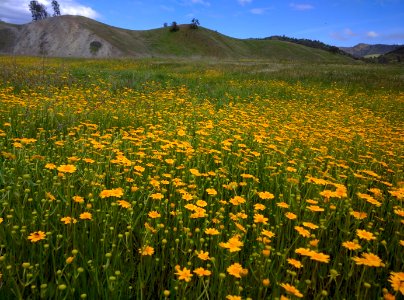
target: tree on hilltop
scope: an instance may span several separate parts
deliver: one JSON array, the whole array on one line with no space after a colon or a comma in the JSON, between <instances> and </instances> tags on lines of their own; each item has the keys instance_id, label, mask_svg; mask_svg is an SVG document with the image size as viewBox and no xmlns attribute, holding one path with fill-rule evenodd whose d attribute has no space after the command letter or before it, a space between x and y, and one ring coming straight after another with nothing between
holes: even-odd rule
<instances>
[{"instance_id":1,"label":"tree on hilltop","mask_svg":"<svg viewBox=\"0 0 404 300\"><path fill-rule=\"evenodd\" d=\"M179 30L180 29L177 23L178 22L173 21L171 25L170 31L173 32L175 32Z\"/></svg>"},{"instance_id":2,"label":"tree on hilltop","mask_svg":"<svg viewBox=\"0 0 404 300\"><path fill-rule=\"evenodd\" d=\"M191 22L190 28L191 27L192 29L196 29L198 28L200 24L198 19L194 18L193 18Z\"/></svg>"},{"instance_id":3,"label":"tree on hilltop","mask_svg":"<svg viewBox=\"0 0 404 300\"><path fill-rule=\"evenodd\" d=\"M33 22L34 21L45 19L49 16L48 12L46 11L46 7L42 4L41 4L37 1L30 1L29 8L32 15Z\"/></svg>"},{"instance_id":4,"label":"tree on hilltop","mask_svg":"<svg viewBox=\"0 0 404 300\"><path fill-rule=\"evenodd\" d=\"M54 13L53 16L59 16L61 15L60 11L60 7L58 2L55 0L53 0L51 4L52 4L53 9Z\"/></svg>"}]
</instances>

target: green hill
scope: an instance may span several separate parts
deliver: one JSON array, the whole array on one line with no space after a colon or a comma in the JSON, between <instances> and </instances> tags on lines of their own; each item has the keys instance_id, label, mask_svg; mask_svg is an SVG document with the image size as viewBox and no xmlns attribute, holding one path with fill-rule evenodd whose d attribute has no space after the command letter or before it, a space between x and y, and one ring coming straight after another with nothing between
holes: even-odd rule
<instances>
[{"instance_id":1,"label":"green hill","mask_svg":"<svg viewBox=\"0 0 404 300\"><path fill-rule=\"evenodd\" d=\"M169 27L149 30L130 30L113 27L81 16L59 16L18 26L4 23L0 23L0 35L1 39L0 48L0 53L26 55L38 55L45 54L49 56L62 57L171 57L198 58L237 59L268 59L282 61L302 61L340 63L353 61L350 57L285 41L275 40L240 39L233 38L205 28L192 29L190 25L180 25L178 31L172 32Z\"/></svg>"}]
</instances>

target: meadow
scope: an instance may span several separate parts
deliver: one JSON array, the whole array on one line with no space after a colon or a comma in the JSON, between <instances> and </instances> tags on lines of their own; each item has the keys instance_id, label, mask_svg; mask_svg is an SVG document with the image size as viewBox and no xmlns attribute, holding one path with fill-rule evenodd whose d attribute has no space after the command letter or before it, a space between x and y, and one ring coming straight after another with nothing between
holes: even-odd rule
<instances>
[{"instance_id":1,"label":"meadow","mask_svg":"<svg viewBox=\"0 0 404 300\"><path fill-rule=\"evenodd\" d=\"M264 61L219 62L170 60L80 60L0 56L0 299L360 299L402 299L404 291L404 69L399 66L368 65L361 63L341 65Z\"/></svg>"}]
</instances>

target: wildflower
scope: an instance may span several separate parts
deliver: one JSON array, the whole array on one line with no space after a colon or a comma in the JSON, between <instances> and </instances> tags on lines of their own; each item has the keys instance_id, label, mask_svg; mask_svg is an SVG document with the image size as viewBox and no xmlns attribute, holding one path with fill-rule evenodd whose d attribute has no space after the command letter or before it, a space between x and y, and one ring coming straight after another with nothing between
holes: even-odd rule
<instances>
[{"instance_id":1,"label":"wildflower","mask_svg":"<svg viewBox=\"0 0 404 300\"><path fill-rule=\"evenodd\" d=\"M243 268L239 263L234 263L226 269L229 274L237 278L242 278L240 277L244 275L249 272L248 271L248 270Z\"/></svg>"},{"instance_id":2,"label":"wildflower","mask_svg":"<svg viewBox=\"0 0 404 300\"><path fill-rule=\"evenodd\" d=\"M182 196L182 199L188 201L192 200L193 198L193 196L192 195L188 193L184 193Z\"/></svg>"},{"instance_id":3,"label":"wildflower","mask_svg":"<svg viewBox=\"0 0 404 300\"><path fill-rule=\"evenodd\" d=\"M148 214L149 217L155 219L153 218L157 218L161 217L161 214L156 211L150 211Z\"/></svg>"},{"instance_id":4,"label":"wildflower","mask_svg":"<svg viewBox=\"0 0 404 300\"><path fill-rule=\"evenodd\" d=\"M242 297L241 296L231 295L227 295L226 298L228 300L242 300Z\"/></svg>"},{"instance_id":5,"label":"wildflower","mask_svg":"<svg viewBox=\"0 0 404 300\"><path fill-rule=\"evenodd\" d=\"M78 169L73 165L67 164L69 165L60 165L57 169L59 172L64 173L73 173Z\"/></svg>"},{"instance_id":6,"label":"wildflower","mask_svg":"<svg viewBox=\"0 0 404 300\"><path fill-rule=\"evenodd\" d=\"M85 213L81 213L79 217L80 219L85 220L92 220L92 214L88 212L83 212Z\"/></svg>"},{"instance_id":7,"label":"wildflower","mask_svg":"<svg viewBox=\"0 0 404 300\"><path fill-rule=\"evenodd\" d=\"M367 217L367 213L363 212L353 211L349 213L356 219L360 219L358 220L365 219Z\"/></svg>"},{"instance_id":8,"label":"wildflower","mask_svg":"<svg viewBox=\"0 0 404 300\"><path fill-rule=\"evenodd\" d=\"M205 234L212 235L217 235L221 233L216 229L214 228L208 228L206 229L205 230Z\"/></svg>"},{"instance_id":9,"label":"wildflower","mask_svg":"<svg viewBox=\"0 0 404 300\"><path fill-rule=\"evenodd\" d=\"M254 205L254 210L265 210L266 206L265 208L265 205L258 203Z\"/></svg>"},{"instance_id":10,"label":"wildflower","mask_svg":"<svg viewBox=\"0 0 404 300\"><path fill-rule=\"evenodd\" d=\"M293 228L297 231L298 231L299 234L304 237L310 237L311 233L307 230L304 228L300 226L296 226Z\"/></svg>"},{"instance_id":11,"label":"wildflower","mask_svg":"<svg viewBox=\"0 0 404 300\"><path fill-rule=\"evenodd\" d=\"M373 235L374 234L365 230L363 230L357 229L356 232L358 237L362 239L369 240L367 241L374 240L377 238Z\"/></svg>"},{"instance_id":12,"label":"wildflower","mask_svg":"<svg viewBox=\"0 0 404 300\"><path fill-rule=\"evenodd\" d=\"M73 196L73 198L72 198L74 202L79 203L83 203L84 202L84 198L80 196Z\"/></svg>"},{"instance_id":13,"label":"wildflower","mask_svg":"<svg viewBox=\"0 0 404 300\"><path fill-rule=\"evenodd\" d=\"M268 230L264 230L266 229L262 230L261 234L269 238L271 238L275 236L276 235L272 232Z\"/></svg>"},{"instance_id":14,"label":"wildflower","mask_svg":"<svg viewBox=\"0 0 404 300\"><path fill-rule=\"evenodd\" d=\"M327 263L329 262L330 256L326 254L319 252L312 251L311 256L310 254L310 259L320 262Z\"/></svg>"},{"instance_id":15,"label":"wildflower","mask_svg":"<svg viewBox=\"0 0 404 300\"><path fill-rule=\"evenodd\" d=\"M57 166L55 164L51 163L47 163L45 166L45 168L52 170L57 168Z\"/></svg>"},{"instance_id":16,"label":"wildflower","mask_svg":"<svg viewBox=\"0 0 404 300\"><path fill-rule=\"evenodd\" d=\"M185 280L183 281L187 282L191 281L191 277L193 276L191 272L185 266L181 271L181 269L179 266L178 268L176 267L177 272L175 273L178 277L179 280Z\"/></svg>"},{"instance_id":17,"label":"wildflower","mask_svg":"<svg viewBox=\"0 0 404 300\"><path fill-rule=\"evenodd\" d=\"M325 210L319 206L315 205L309 205L311 206L307 206L307 210L308 209L313 212L322 212Z\"/></svg>"},{"instance_id":18,"label":"wildflower","mask_svg":"<svg viewBox=\"0 0 404 300\"><path fill-rule=\"evenodd\" d=\"M210 260L209 253L210 252L205 252L202 250L198 253L197 254L198 258L202 260Z\"/></svg>"},{"instance_id":19,"label":"wildflower","mask_svg":"<svg viewBox=\"0 0 404 300\"><path fill-rule=\"evenodd\" d=\"M57 200L56 199L56 197L49 192L46 192L45 195L45 197L51 201Z\"/></svg>"},{"instance_id":20,"label":"wildflower","mask_svg":"<svg viewBox=\"0 0 404 300\"><path fill-rule=\"evenodd\" d=\"M302 298L303 296L303 294L295 287L293 285L287 284L282 283L282 284L279 285L285 289L287 293L291 294L299 298Z\"/></svg>"},{"instance_id":21,"label":"wildflower","mask_svg":"<svg viewBox=\"0 0 404 300\"><path fill-rule=\"evenodd\" d=\"M384 264L380 258L376 255L371 253L362 253L362 257L355 257L351 258L356 262L357 265L364 265L372 267L383 267L384 265Z\"/></svg>"},{"instance_id":22,"label":"wildflower","mask_svg":"<svg viewBox=\"0 0 404 300\"><path fill-rule=\"evenodd\" d=\"M267 200L274 199L275 196L271 193L266 191L262 192L259 192L257 193L260 199Z\"/></svg>"},{"instance_id":23,"label":"wildflower","mask_svg":"<svg viewBox=\"0 0 404 300\"><path fill-rule=\"evenodd\" d=\"M164 198L164 195L160 193L154 193L150 195L150 199L151 198L155 200L160 200Z\"/></svg>"},{"instance_id":24,"label":"wildflower","mask_svg":"<svg viewBox=\"0 0 404 300\"><path fill-rule=\"evenodd\" d=\"M131 208L131 204L128 202L124 200L119 200L117 201L118 205L119 205L124 208L129 209L127 208Z\"/></svg>"},{"instance_id":25,"label":"wildflower","mask_svg":"<svg viewBox=\"0 0 404 300\"><path fill-rule=\"evenodd\" d=\"M239 240L239 236L237 235L229 239L228 242L224 243L219 243L219 246L225 248L226 248L231 252L236 252L241 250L241 247L245 244Z\"/></svg>"},{"instance_id":26,"label":"wildflower","mask_svg":"<svg viewBox=\"0 0 404 300\"><path fill-rule=\"evenodd\" d=\"M289 205L287 203L283 202L278 202L276 205L281 208L289 208Z\"/></svg>"},{"instance_id":27,"label":"wildflower","mask_svg":"<svg viewBox=\"0 0 404 300\"><path fill-rule=\"evenodd\" d=\"M391 283L391 286L394 291L399 292L403 295L404 295L404 272L393 272L389 273L391 274L388 281Z\"/></svg>"},{"instance_id":28,"label":"wildflower","mask_svg":"<svg viewBox=\"0 0 404 300\"><path fill-rule=\"evenodd\" d=\"M38 232L34 232L29 235L28 238L32 243L38 242L39 241L45 239L46 235L45 232L41 231L36 231Z\"/></svg>"},{"instance_id":29,"label":"wildflower","mask_svg":"<svg viewBox=\"0 0 404 300\"><path fill-rule=\"evenodd\" d=\"M237 205L245 203L246 201L243 197L239 196L236 196L232 198L228 201L232 204L236 206Z\"/></svg>"},{"instance_id":30,"label":"wildflower","mask_svg":"<svg viewBox=\"0 0 404 300\"><path fill-rule=\"evenodd\" d=\"M303 267L302 263L298 260L290 258L289 259L288 257L287 262L296 268L298 268L298 269Z\"/></svg>"},{"instance_id":31,"label":"wildflower","mask_svg":"<svg viewBox=\"0 0 404 300\"><path fill-rule=\"evenodd\" d=\"M347 241L342 243L342 246L348 249L349 250L358 250L362 248L357 242L353 241Z\"/></svg>"},{"instance_id":32,"label":"wildflower","mask_svg":"<svg viewBox=\"0 0 404 300\"><path fill-rule=\"evenodd\" d=\"M196 203L196 205L200 207L204 207L207 206L207 202L203 200L198 200Z\"/></svg>"},{"instance_id":33,"label":"wildflower","mask_svg":"<svg viewBox=\"0 0 404 300\"><path fill-rule=\"evenodd\" d=\"M254 217L254 223L260 223L267 224L268 218L265 217L261 214L255 214Z\"/></svg>"},{"instance_id":34,"label":"wildflower","mask_svg":"<svg viewBox=\"0 0 404 300\"><path fill-rule=\"evenodd\" d=\"M211 271L205 269L201 267L196 269L193 272L199 276L200 277L206 276L210 276L211 275Z\"/></svg>"},{"instance_id":35,"label":"wildflower","mask_svg":"<svg viewBox=\"0 0 404 300\"><path fill-rule=\"evenodd\" d=\"M59 220L65 224L77 223L77 220L71 217L67 216L65 217L63 217Z\"/></svg>"},{"instance_id":36,"label":"wildflower","mask_svg":"<svg viewBox=\"0 0 404 300\"><path fill-rule=\"evenodd\" d=\"M286 218L287 218L291 220L296 219L297 217L297 215L291 212L286 212L288 213L285 213Z\"/></svg>"},{"instance_id":37,"label":"wildflower","mask_svg":"<svg viewBox=\"0 0 404 300\"><path fill-rule=\"evenodd\" d=\"M4 219L2 218L0 218L0 224L3 223Z\"/></svg>"},{"instance_id":38,"label":"wildflower","mask_svg":"<svg viewBox=\"0 0 404 300\"><path fill-rule=\"evenodd\" d=\"M207 190L206 188L206 192L209 193L207 194L213 196L217 195L217 191L213 188L209 188Z\"/></svg>"},{"instance_id":39,"label":"wildflower","mask_svg":"<svg viewBox=\"0 0 404 300\"><path fill-rule=\"evenodd\" d=\"M319 228L319 226L314 224L310 222L303 222L303 226L307 227L311 229L315 229Z\"/></svg>"},{"instance_id":40,"label":"wildflower","mask_svg":"<svg viewBox=\"0 0 404 300\"><path fill-rule=\"evenodd\" d=\"M74 256L71 256L67 258L66 261L67 264L71 264L73 262L74 258Z\"/></svg>"},{"instance_id":41,"label":"wildflower","mask_svg":"<svg viewBox=\"0 0 404 300\"><path fill-rule=\"evenodd\" d=\"M150 246L144 246L143 248L139 249L139 253L143 256L152 256L154 253L154 248Z\"/></svg>"}]
</instances>

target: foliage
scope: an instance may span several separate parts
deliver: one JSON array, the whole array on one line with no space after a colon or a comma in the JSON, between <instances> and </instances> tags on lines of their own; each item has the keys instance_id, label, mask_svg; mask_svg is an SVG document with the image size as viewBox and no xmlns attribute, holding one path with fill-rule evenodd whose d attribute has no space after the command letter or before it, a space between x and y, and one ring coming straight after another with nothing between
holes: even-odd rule
<instances>
[{"instance_id":1,"label":"foliage","mask_svg":"<svg viewBox=\"0 0 404 300\"><path fill-rule=\"evenodd\" d=\"M170 31L173 32L179 31L180 28L178 24L176 23L178 22L173 21L170 27Z\"/></svg>"},{"instance_id":2,"label":"foliage","mask_svg":"<svg viewBox=\"0 0 404 300\"><path fill-rule=\"evenodd\" d=\"M30 1L29 8L32 15L32 20L35 21L46 19L49 15L47 11L46 12L46 7L42 4L41 4L37 1Z\"/></svg>"},{"instance_id":3,"label":"foliage","mask_svg":"<svg viewBox=\"0 0 404 300\"><path fill-rule=\"evenodd\" d=\"M99 50L102 46L102 43L98 41L92 41L89 46L90 48L90 50L91 54L96 55Z\"/></svg>"},{"instance_id":4,"label":"foliage","mask_svg":"<svg viewBox=\"0 0 404 300\"><path fill-rule=\"evenodd\" d=\"M190 28L191 27L193 29L197 29L200 25L200 23L198 19L194 18L191 20Z\"/></svg>"},{"instance_id":5,"label":"foliage","mask_svg":"<svg viewBox=\"0 0 404 300\"><path fill-rule=\"evenodd\" d=\"M215 63L210 61L100 60L46 59L46 68L42 68L43 60L20 57L0 57L0 238L0 299L209 299L272 299L284 297L310 299L370 299L403 297L404 233L403 114L404 92L401 78L403 69L379 66L293 65L252 61Z\"/></svg>"},{"instance_id":6,"label":"foliage","mask_svg":"<svg viewBox=\"0 0 404 300\"><path fill-rule=\"evenodd\" d=\"M51 2L54 13L53 16L60 16L61 14L60 10L60 6L58 2L59 1L54 0Z\"/></svg>"}]
</instances>

